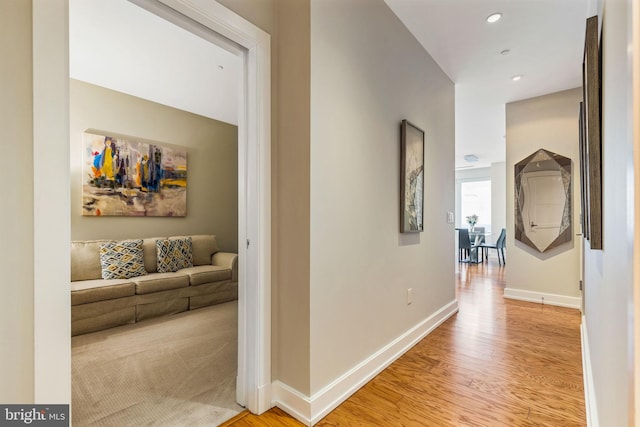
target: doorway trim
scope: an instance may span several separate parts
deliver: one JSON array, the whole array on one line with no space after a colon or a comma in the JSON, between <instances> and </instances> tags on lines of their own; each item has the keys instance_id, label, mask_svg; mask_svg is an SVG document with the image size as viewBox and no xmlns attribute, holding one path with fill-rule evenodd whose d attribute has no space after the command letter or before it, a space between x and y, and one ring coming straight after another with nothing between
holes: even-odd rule
<instances>
[{"instance_id":1,"label":"doorway trim","mask_svg":"<svg viewBox=\"0 0 640 427\"><path fill-rule=\"evenodd\" d=\"M34 167L34 395L36 403L67 403L71 402L69 274L70 199L69 120L69 101L68 0L33 0ZM212 0L152 0L144 3L162 5L202 26L230 40L241 48L244 72L238 124L238 189L239 287L238 369L237 400L254 413L262 413L271 407L271 179L270 159L271 113L270 36L245 19Z\"/></svg>"}]
</instances>

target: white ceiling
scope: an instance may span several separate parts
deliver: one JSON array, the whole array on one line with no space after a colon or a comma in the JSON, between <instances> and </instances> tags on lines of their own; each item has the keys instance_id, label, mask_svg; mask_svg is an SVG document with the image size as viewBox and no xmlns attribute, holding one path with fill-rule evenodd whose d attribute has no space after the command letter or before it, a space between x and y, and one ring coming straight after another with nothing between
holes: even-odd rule
<instances>
[{"instance_id":1,"label":"white ceiling","mask_svg":"<svg viewBox=\"0 0 640 427\"><path fill-rule=\"evenodd\" d=\"M69 0L69 15L70 77L90 83L235 125L238 123L238 101L242 69L241 58L125 0Z\"/></svg>"},{"instance_id":2,"label":"white ceiling","mask_svg":"<svg viewBox=\"0 0 640 427\"><path fill-rule=\"evenodd\" d=\"M581 86L581 70L585 20L595 0L384 0L456 85L456 168L481 167L505 160L505 103ZM239 85L242 66L240 58L191 33L144 10L126 0L70 0L70 76L74 78L229 123L237 124ZM501 11L502 19L493 24L486 23L486 16ZM470 165L462 158L467 154L475 154L480 160ZM511 80L513 75L524 75L518 83ZM506 49L510 51L506 56L500 53Z\"/></svg>"},{"instance_id":3,"label":"white ceiling","mask_svg":"<svg viewBox=\"0 0 640 427\"><path fill-rule=\"evenodd\" d=\"M587 0L384 0L456 85L456 167L483 166L505 160L505 103L529 98L581 86L581 71L585 24L591 1ZM502 12L502 18L492 25L485 20L493 12ZM480 161L470 165L462 157L467 154L476 154ZM522 74L522 80L515 82L510 78ZM500 54L505 50L510 50L507 55Z\"/></svg>"}]
</instances>

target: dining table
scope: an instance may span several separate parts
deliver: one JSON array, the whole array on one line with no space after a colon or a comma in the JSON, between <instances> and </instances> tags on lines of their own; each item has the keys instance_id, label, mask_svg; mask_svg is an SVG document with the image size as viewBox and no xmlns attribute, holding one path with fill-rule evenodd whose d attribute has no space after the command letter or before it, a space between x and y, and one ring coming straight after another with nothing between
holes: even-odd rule
<instances>
[{"instance_id":1,"label":"dining table","mask_svg":"<svg viewBox=\"0 0 640 427\"><path fill-rule=\"evenodd\" d=\"M469 237L472 244L472 247L469 253L469 258L463 262L478 264L484 262L484 249L481 245L486 242L486 238L493 234L489 231L481 231L469 230ZM481 248L480 258L478 258L478 248ZM461 228L457 227L454 229L457 231L461 230Z\"/></svg>"}]
</instances>

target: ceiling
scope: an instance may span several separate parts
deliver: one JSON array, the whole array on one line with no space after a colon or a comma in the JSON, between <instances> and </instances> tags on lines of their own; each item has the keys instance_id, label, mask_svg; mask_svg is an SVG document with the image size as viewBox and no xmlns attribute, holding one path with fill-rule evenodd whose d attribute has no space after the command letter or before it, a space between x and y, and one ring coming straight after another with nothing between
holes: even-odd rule
<instances>
[{"instance_id":1,"label":"ceiling","mask_svg":"<svg viewBox=\"0 0 640 427\"><path fill-rule=\"evenodd\" d=\"M505 104L511 102L581 86L581 72L585 25L585 20L594 0L384 0L388 5L456 85L456 168L481 167L505 160ZM496 12L502 13L501 19L494 23L488 23L485 18ZM477 162L469 163L462 157L471 153L479 157ZM516 75L523 76L518 82L511 79Z\"/></svg>"},{"instance_id":2,"label":"ceiling","mask_svg":"<svg viewBox=\"0 0 640 427\"><path fill-rule=\"evenodd\" d=\"M126 0L69 0L69 19L70 77L76 79L235 125L238 123L238 104L242 67L241 58L190 32L153 14Z\"/></svg>"},{"instance_id":3,"label":"ceiling","mask_svg":"<svg viewBox=\"0 0 640 427\"><path fill-rule=\"evenodd\" d=\"M384 0L456 85L456 169L481 167L505 160L505 104L511 102L580 86L585 20L597 0ZM70 0L70 76L74 78L232 124L237 124L239 86L242 63L239 57L125 0ZM494 12L502 12L502 19L492 24L485 19ZM477 156L478 162L468 163L463 157L469 154ZM521 80L514 82L511 77L522 74Z\"/></svg>"}]
</instances>

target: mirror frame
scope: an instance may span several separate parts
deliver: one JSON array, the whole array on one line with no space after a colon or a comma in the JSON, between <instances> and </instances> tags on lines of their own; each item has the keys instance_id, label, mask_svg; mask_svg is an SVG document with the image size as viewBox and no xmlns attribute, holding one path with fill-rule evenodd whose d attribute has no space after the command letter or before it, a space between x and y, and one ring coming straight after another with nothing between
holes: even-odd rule
<instances>
[{"instance_id":1,"label":"mirror frame","mask_svg":"<svg viewBox=\"0 0 640 427\"><path fill-rule=\"evenodd\" d=\"M550 151L544 149L540 149L514 165L515 181L514 179L515 207L515 239L523 243L541 253L545 252L560 245L572 241L572 163L571 159ZM533 163L534 159L538 158L543 155L548 160L554 161L557 165L558 171L562 174L565 194L565 204L562 221L564 228L552 242L545 249L540 249L527 235L522 216L521 206L524 204L524 196L522 192L522 176L526 167Z\"/></svg>"}]
</instances>

